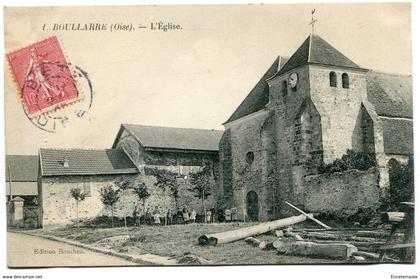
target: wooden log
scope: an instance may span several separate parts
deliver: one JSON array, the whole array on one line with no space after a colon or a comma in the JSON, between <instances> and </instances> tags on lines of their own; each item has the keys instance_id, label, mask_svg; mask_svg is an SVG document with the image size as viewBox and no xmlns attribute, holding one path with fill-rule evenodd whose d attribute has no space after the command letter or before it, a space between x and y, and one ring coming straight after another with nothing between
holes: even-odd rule
<instances>
[{"instance_id":1,"label":"wooden log","mask_svg":"<svg viewBox=\"0 0 420 279\"><path fill-rule=\"evenodd\" d=\"M326 258L339 259L349 259L353 253L357 251L357 247L350 244L322 244L311 242L303 241L289 242L279 241L280 240L273 242L273 245L279 253L289 255L303 256L310 257Z\"/></svg>"},{"instance_id":2,"label":"wooden log","mask_svg":"<svg viewBox=\"0 0 420 279\"><path fill-rule=\"evenodd\" d=\"M261 243L261 241L253 237L247 237L246 239L245 237L245 242L246 242L254 246L254 247L258 247Z\"/></svg>"},{"instance_id":3,"label":"wooden log","mask_svg":"<svg viewBox=\"0 0 420 279\"><path fill-rule=\"evenodd\" d=\"M313 232L308 232L303 235L307 238L311 238L323 240L340 240L343 238L339 235L327 233Z\"/></svg>"},{"instance_id":4,"label":"wooden log","mask_svg":"<svg viewBox=\"0 0 420 279\"><path fill-rule=\"evenodd\" d=\"M378 240L376 238L364 237L353 236L346 239L348 240L358 242L374 242Z\"/></svg>"},{"instance_id":5,"label":"wooden log","mask_svg":"<svg viewBox=\"0 0 420 279\"><path fill-rule=\"evenodd\" d=\"M299 241L304 241L304 240L300 235L296 234L293 235L294 239L294 240Z\"/></svg>"},{"instance_id":6,"label":"wooden log","mask_svg":"<svg viewBox=\"0 0 420 279\"><path fill-rule=\"evenodd\" d=\"M275 235L278 237L283 237L284 235L284 234L283 230L275 230Z\"/></svg>"},{"instance_id":7,"label":"wooden log","mask_svg":"<svg viewBox=\"0 0 420 279\"><path fill-rule=\"evenodd\" d=\"M305 215L299 215L274 221L262 223L260 224L231 231L217 233L208 235L204 235L200 236L198 240L200 245L210 245L214 246L218 244L227 243L233 242L248 237L262 234L269 231L274 230L292 225L298 223L305 221L308 217Z\"/></svg>"},{"instance_id":8,"label":"wooden log","mask_svg":"<svg viewBox=\"0 0 420 279\"><path fill-rule=\"evenodd\" d=\"M395 244L385 245L381 247L378 248L381 250L391 250L402 249L411 248L415 248L415 243L402 243L400 244Z\"/></svg>"},{"instance_id":9,"label":"wooden log","mask_svg":"<svg viewBox=\"0 0 420 279\"><path fill-rule=\"evenodd\" d=\"M267 242L263 241L262 240L258 246L261 250L266 250L267 248Z\"/></svg>"},{"instance_id":10,"label":"wooden log","mask_svg":"<svg viewBox=\"0 0 420 279\"><path fill-rule=\"evenodd\" d=\"M373 259L378 260L380 256L379 254L375 253L360 251L358 251L353 253L353 256L361 256L368 259Z\"/></svg>"},{"instance_id":11,"label":"wooden log","mask_svg":"<svg viewBox=\"0 0 420 279\"><path fill-rule=\"evenodd\" d=\"M381 231L357 231L356 236L359 237L363 237L380 238L385 238L389 236L389 232Z\"/></svg>"},{"instance_id":12,"label":"wooden log","mask_svg":"<svg viewBox=\"0 0 420 279\"><path fill-rule=\"evenodd\" d=\"M359 262L366 261L366 258L362 256L358 256L353 254L352 258L356 261Z\"/></svg>"},{"instance_id":13,"label":"wooden log","mask_svg":"<svg viewBox=\"0 0 420 279\"><path fill-rule=\"evenodd\" d=\"M313 217L314 216L306 213L302 210L298 208L290 203L286 201L284 202L291 207L307 217L311 220L315 222L320 225L326 229L330 229L332 228L323 223L317 219Z\"/></svg>"},{"instance_id":14,"label":"wooden log","mask_svg":"<svg viewBox=\"0 0 420 279\"><path fill-rule=\"evenodd\" d=\"M403 221L404 219L406 214L403 212L387 212L382 215L382 221L384 222L395 223L399 223Z\"/></svg>"},{"instance_id":15,"label":"wooden log","mask_svg":"<svg viewBox=\"0 0 420 279\"><path fill-rule=\"evenodd\" d=\"M372 243L368 242L364 242L344 241L324 240L311 240L311 242L322 244L349 244L353 245L357 247L359 251L373 252L377 252L379 250L378 248L384 245L384 242L376 242Z\"/></svg>"}]
</instances>

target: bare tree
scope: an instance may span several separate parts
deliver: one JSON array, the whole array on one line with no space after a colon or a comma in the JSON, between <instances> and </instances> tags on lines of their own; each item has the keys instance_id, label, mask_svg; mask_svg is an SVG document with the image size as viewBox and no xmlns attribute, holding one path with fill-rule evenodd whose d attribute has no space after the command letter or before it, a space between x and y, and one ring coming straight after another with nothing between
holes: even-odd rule
<instances>
[{"instance_id":1,"label":"bare tree","mask_svg":"<svg viewBox=\"0 0 420 279\"><path fill-rule=\"evenodd\" d=\"M80 188L72 188L70 191L71 195L76 201L76 217L77 227L79 230L79 209L78 211L79 202L84 200L86 196L87 195L83 192L82 192Z\"/></svg>"}]
</instances>

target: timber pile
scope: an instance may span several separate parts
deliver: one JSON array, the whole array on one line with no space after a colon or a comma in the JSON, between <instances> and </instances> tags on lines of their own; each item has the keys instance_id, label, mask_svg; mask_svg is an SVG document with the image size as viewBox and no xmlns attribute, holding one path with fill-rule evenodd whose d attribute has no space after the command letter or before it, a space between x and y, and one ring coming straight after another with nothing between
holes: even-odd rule
<instances>
[{"instance_id":1,"label":"timber pile","mask_svg":"<svg viewBox=\"0 0 420 279\"><path fill-rule=\"evenodd\" d=\"M366 228L352 228L334 229L318 220L311 214L306 213L288 202L285 203L299 212L301 215L264 223L253 226L230 231L199 236L199 244L216 246L220 244L227 243L243 239L249 244L262 250L276 249L279 254L323 258L351 260L358 262L369 261L379 261L383 259L382 251L385 249L393 249L396 247L390 247L382 248L392 233L400 239L404 238L404 234L392 232L383 228L377 230ZM405 213L397 212L388 212L382 215L382 220L388 223L401 223L406 217ZM323 229L309 229L293 230L292 225L302 222L308 219L323 227ZM268 238L274 238L274 241L262 241L254 237L272 231ZM389 261L396 261L388 257L384 258Z\"/></svg>"}]
</instances>

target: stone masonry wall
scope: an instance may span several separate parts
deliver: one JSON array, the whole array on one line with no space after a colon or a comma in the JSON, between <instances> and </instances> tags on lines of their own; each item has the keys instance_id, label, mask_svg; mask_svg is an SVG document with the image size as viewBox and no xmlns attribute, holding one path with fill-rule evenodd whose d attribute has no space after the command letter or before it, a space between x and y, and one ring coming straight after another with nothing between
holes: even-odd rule
<instances>
[{"instance_id":1,"label":"stone masonry wall","mask_svg":"<svg viewBox=\"0 0 420 279\"><path fill-rule=\"evenodd\" d=\"M101 202L100 193L101 188L110 185L115 185L116 179L122 176L64 176L58 177L43 178L42 187L42 225L44 229L70 224L76 220L76 201L71 197L70 190L76 188L84 189L83 183L90 183L90 195L86 197L83 201L79 202L79 219L90 219L99 216L111 216L111 208L106 206ZM136 175L128 177L133 185L141 182L145 183L150 195L145 204L144 210L148 210L152 213L156 208L163 216L170 208L174 213L179 208L195 209L197 213L201 213L202 209L201 201L190 191L191 187L188 176L189 173L198 171L201 167L191 167L188 169L184 168L184 176L177 179L179 186L179 197L176 202L170 191L156 186L156 178L152 175ZM124 196L124 204L121 192L119 201L114 205L114 216L121 218L125 216L132 216L136 206L138 206L143 210L141 203L131 189L126 189ZM205 201L205 207L209 209L214 207L217 195L213 182L211 186L213 192ZM176 169L167 169L171 171L176 171Z\"/></svg>"},{"instance_id":2,"label":"stone masonry wall","mask_svg":"<svg viewBox=\"0 0 420 279\"><path fill-rule=\"evenodd\" d=\"M380 190L379 185L379 173L376 168L372 168L364 172L353 170L340 173L314 175L305 177L304 186L306 190L304 191L301 202L306 210L306 211L316 213L324 212L325 213L348 214L354 214L361 208L367 208L376 209L379 205Z\"/></svg>"},{"instance_id":3,"label":"stone masonry wall","mask_svg":"<svg viewBox=\"0 0 420 279\"><path fill-rule=\"evenodd\" d=\"M157 206L161 213L166 212L170 209L173 211L185 207L198 212L202 212L201 200L198 199L191 190L194 186L191 183L189 174L200 171L204 165L212 168L211 186L211 194L204 202L206 208L213 208L221 195L222 190L220 181L219 162L219 152L187 151L155 150L147 150L139 144L137 140L124 130L121 137L116 147L124 149L136 165L140 171L137 180L145 182L149 190L154 193L148 200L146 206L153 209ZM179 197L176 202L169 190L166 190L156 187L156 178L148 174L146 170L151 168L164 169L173 173L178 177L177 180L179 184Z\"/></svg>"},{"instance_id":4,"label":"stone masonry wall","mask_svg":"<svg viewBox=\"0 0 420 279\"><path fill-rule=\"evenodd\" d=\"M89 183L91 195L86 197L84 201L79 202L79 217L82 219L95 217L103 214L103 206L100 197L99 192L101 188L112 183L116 180L116 176L91 176L87 177L83 176L62 176L60 177L45 177L41 178L40 193L42 203L42 224L43 228L48 228L52 226L57 226L72 223L76 218L76 202L72 197L70 192L72 188L78 188L83 189L83 183Z\"/></svg>"},{"instance_id":5,"label":"stone masonry wall","mask_svg":"<svg viewBox=\"0 0 420 279\"><path fill-rule=\"evenodd\" d=\"M267 213L269 205L267 189L262 176L262 170L267 167L267 162L263 158L261 139L260 137L261 130L269 114L268 111L261 111L254 114L228 124L227 127L230 131L232 162L232 176L233 198L233 204L227 204L226 207L235 206L240 213L238 218L242 219L245 211L244 208L246 205L246 196L251 191L255 191L258 196L259 220L267 220L269 217ZM252 156L252 160L248 159Z\"/></svg>"},{"instance_id":6,"label":"stone masonry wall","mask_svg":"<svg viewBox=\"0 0 420 279\"><path fill-rule=\"evenodd\" d=\"M290 209L284 205L284 201L295 202L299 193L297 191L303 183L302 180L307 170L305 164L295 164L298 159L299 153L295 152L294 146L296 132L295 121L305 107L305 102L311 104L310 95L310 87L309 66L304 66L291 70L291 71L268 82L270 90L270 101L269 105L270 110L274 112L274 136L276 139L276 149L277 159L275 163L277 168L276 178L278 197L277 196L279 211L277 217L282 217L292 213ZM291 72L296 72L299 76L296 89L292 89L288 84L288 78ZM313 133L321 137L319 131L314 130Z\"/></svg>"},{"instance_id":7,"label":"stone masonry wall","mask_svg":"<svg viewBox=\"0 0 420 279\"><path fill-rule=\"evenodd\" d=\"M310 90L311 98L321 116L323 141L324 159L324 163L330 163L345 154L347 149L352 149L353 132L356 126L357 121L362 102L367 100L366 76L364 72L312 65L310 67ZM334 71L337 75L337 87L330 87L329 78L329 72ZM342 73L347 73L349 77L349 88L342 88L341 79Z\"/></svg>"}]
</instances>

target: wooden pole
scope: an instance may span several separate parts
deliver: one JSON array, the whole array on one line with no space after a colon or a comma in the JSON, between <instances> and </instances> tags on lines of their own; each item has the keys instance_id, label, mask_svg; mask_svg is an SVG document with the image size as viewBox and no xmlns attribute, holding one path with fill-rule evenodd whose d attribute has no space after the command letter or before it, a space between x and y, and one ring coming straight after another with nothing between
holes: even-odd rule
<instances>
[{"instance_id":1,"label":"wooden pole","mask_svg":"<svg viewBox=\"0 0 420 279\"><path fill-rule=\"evenodd\" d=\"M262 223L257 225L243 228L231 231L224 232L207 235L203 235L199 237L199 243L202 245L214 245L233 242L248 237L262 234L266 232L289 226L297 223L305 221L311 214L307 214L308 216L304 215L295 216L274 221Z\"/></svg>"},{"instance_id":2,"label":"wooden pole","mask_svg":"<svg viewBox=\"0 0 420 279\"><path fill-rule=\"evenodd\" d=\"M318 220L311 215L306 213L300 209L296 207L290 203L286 201L284 202L291 207L307 217L318 224L327 229L331 229L332 228L327 225Z\"/></svg>"},{"instance_id":3,"label":"wooden pole","mask_svg":"<svg viewBox=\"0 0 420 279\"><path fill-rule=\"evenodd\" d=\"M246 204L245 201L245 186L243 186L242 189L242 200L243 216L243 221L245 224L246 220L246 215L245 211L246 213L245 204Z\"/></svg>"},{"instance_id":4,"label":"wooden pole","mask_svg":"<svg viewBox=\"0 0 420 279\"><path fill-rule=\"evenodd\" d=\"M9 201L11 201L13 199L12 194L12 180L10 168L10 165L8 165L8 169L9 183Z\"/></svg>"}]
</instances>

